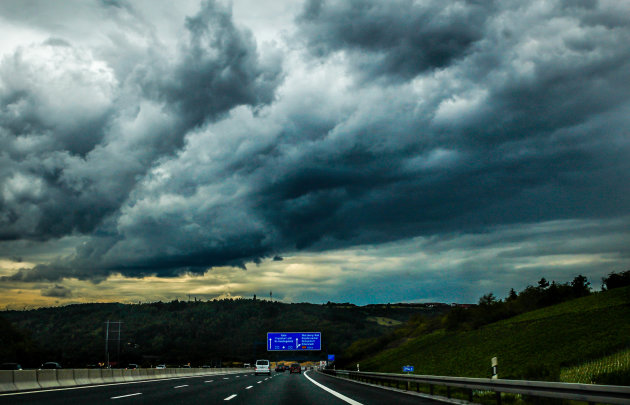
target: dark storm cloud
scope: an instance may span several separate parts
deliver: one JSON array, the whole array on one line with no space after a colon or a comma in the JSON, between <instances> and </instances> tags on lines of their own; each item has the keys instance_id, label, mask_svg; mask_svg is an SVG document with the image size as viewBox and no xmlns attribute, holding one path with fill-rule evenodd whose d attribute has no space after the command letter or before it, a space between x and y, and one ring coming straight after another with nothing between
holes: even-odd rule
<instances>
[{"instance_id":1,"label":"dark storm cloud","mask_svg":"<svg viewBox=\"0 0 630 405\"><path fill-rule=\"evenodd\" d=\"M67 298L72 296L72 292L70 289L63 286L58 285L54 285L54 286L46 289L42 289L40 294L44 297Z\"/></svg>"},{"instance_id":2,"label":"dark storm cloud","mask_svg":"<svg viewBox=\"0 0 630 405\"><path fill-rule=\"evenodd\" d=\"M261 66L256 50L256 43L250 32L236 29L229 8L209 0L198 15L187 19L186 26L190 36L189 42L183 50L181 59L171 78L167 77L165 82L160 83L159 92L186 122L190 126L195 126L228 111L235 106L247 104L254 106L258 106L271 101L280 77L280 65Z\"/></svg>"},{"instance_id":3,"label":"dark storm cloud","mask_svg":"<svg viewBox=\"0 0 630 405\"><path fill-rule=\"evenodd\" d=\"M181 45L174 63L142 49L145 57L132 69L114 71L105 61L96 59L90 50L72 46L71 41L52 37L43 43L20 47L0 62L0 182L2 193L0 204L0 240L32 239L43 240L78 233L88 234L105 226L103 220L117 211L137 182L160 157L172 155L182 146L185 135L191 128L216 117L237 105L247 104L258 105L270 101L280 76L280 61L271 61L264 66L259 61L255 43L248 32L237 29L232 22L230 9L211 1L203 3L200 12L185 22L190 38ZM129 17L134 32L141 28ZM129 49L120 49L125 57Z\"/></svg>"},{"instance_id":4,"label":"dark storm cloud","mask_svg":"<svg viewBox=\"0 0 630 405\"><path fill-rule=\"evenodd\" d=\"M343 50L350 52L350 58L368 77L391 76L407 79L425 71L447 66L466 54L474 43L482 38L485 21L492 9L493 2L461 1L429 1L417 2L412 0L380 1L340 1L308 0L298 20L308 45L316 55L326 56L333 52Z\"/></svg>"},{"instance_id":5,"label":"dark storm cloud","mask_svg":"<svg viewBox=\"0 0 630 405\"><path fill-rule=\"evenodd\" d=\"M240 267L301 249L324 250L394 241L417 236L442 240L450 235L475 234L474 243L500 245L500 240L483 238L487 231L513 238L513 245L527 242L520 252L501 252L502 266L494 267L480 258L474 269L504 270L519 264L510 257L552 253L542 247L551 232L558 251L627 255L627 233L620 232L616 242L602 237L590 246L586 237L571 245L572 227L541 228L535 237L510 233L508 228L560 220L604 221L618 218L620 228L628 226L630 199L630 74L630 17L608 3L538 2L524 5L465 2L309 2L297 20L299 36L291 41L292 67L279 91L279 61L259 61L252 35L235 27L228 9L210 2L186 22L187 35L173 64L157 59L134 68L127 78L115 77L115 89L98 110L108 122L103 138L82 154L62 142L40 161L38 137L14 143L19 121L2 133L11 153L0 155L3 191L1 218L6 238L34 237L42 223L62 236L72 229L89 237L73 254L15 273L10 280L58 280L65 277L100 280L115 272L134 277L202 273L212 266L230 265ZM474 252L463 237L435 245L445 252ZM109 110L120 103L129 107L114 114ZM45 216L40 212L44 202L51 205ZM35 147L35 155L24 152L26 147ZM4 115L17 109L6 104Z\"/></svg>"}]
</instances>

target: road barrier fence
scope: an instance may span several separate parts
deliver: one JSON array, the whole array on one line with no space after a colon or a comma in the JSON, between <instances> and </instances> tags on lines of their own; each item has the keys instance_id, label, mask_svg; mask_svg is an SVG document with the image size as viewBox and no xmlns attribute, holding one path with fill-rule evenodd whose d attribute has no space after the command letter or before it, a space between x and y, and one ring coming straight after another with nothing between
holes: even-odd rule
<instances>
[{"instance_id":1,"label":"road barrier fence","mask_svg":"<svg viewBox=\"0 0 630 405\"><path fill-rule=\"evenodd\" d=\"M156 369L105 369L53 369L31 370L0 370L0 393L57 388L84 385L91 385L126 382L131 381L144 381L167 378L191 377L218 374L234 374L250 372L250 369L242 368L178 368Z\"/></svg>"},{"instance_id":2,"label":"road barrier fence","mask_svg":"<svg viewBox=\"0 0 630 405\"><path fill-rule=\"evenodd\" d=\"M323 370L324 373L349 379L373 384L390 386L420 392L421 388L428 387L429 395L434 395L436 386L446 387L446 397L451 398L455 390L461 391L469 402L474 402L475 394L493 392L498 405L502 404L502 393L521 395L525 397L540 398L550 398L609 404L630 404L630 386L622 386L583 384L536 381L491 379L407 374L362 372L343 370Z\"/></svg>"}]
</instances>

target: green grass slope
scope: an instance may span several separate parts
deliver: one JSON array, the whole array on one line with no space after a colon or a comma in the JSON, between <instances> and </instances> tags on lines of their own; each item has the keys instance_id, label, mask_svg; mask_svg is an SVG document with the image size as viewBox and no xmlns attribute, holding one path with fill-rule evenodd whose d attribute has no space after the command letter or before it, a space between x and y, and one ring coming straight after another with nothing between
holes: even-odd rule
<instances>
[{"instance_id":1,"label":"green grass slope","mask_svg":"<svg viewBox=\"0 0 630 405\"><path fill-rule=\"evenodd\" d=\"M403 365L414 365L417 374L481 377L491 377L490 361L493 356L499 357L499 378L558 380L562 368L574 366L612 354L630 347L630 286L595 294L531 312L465 332L450 332L439 330L430 334L414 337L397 347L382 351L360 361L362 371L400 372Z\"/></svg>"}]
</instances>

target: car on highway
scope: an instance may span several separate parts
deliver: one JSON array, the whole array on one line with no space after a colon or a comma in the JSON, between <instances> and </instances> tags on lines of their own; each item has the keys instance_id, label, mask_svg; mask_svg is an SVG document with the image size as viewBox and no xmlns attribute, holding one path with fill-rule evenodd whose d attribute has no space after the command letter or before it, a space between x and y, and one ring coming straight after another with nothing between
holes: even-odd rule
<instances>
[{"instance_id":1,"label":"car on highway","mask_svg":"<svg viewBox=\"0 0 630 405\"><path fill-rule=\"evenodd\" d=\"M138 364L133 363L129 363L127 367L125 368L129 370L135 369L138 369L139 368Z\"/></svg>"},{"instance_id":2,"label":"car on highway","mask_svg":"<svg viewBox=\"0 0 630 405\"><path fill-rule=\"evenodd\" d=\"M156 369L166 369L166 365L164 364L160 364L156 366Z\"/></svg>"},{"instance_id":3,"label":"car on highway","mask_svg":"<svg viewBox=\"0 0 630 405\"><path fill-rule=\"evenodd\" d=\"M262 360L257 360L255 364L255 375L262 374L266 374L271 375L270 363L269 360L264 360L260 359Z\"/></svg>"},{"instance_id":4,"label":"car on highway","mask_svg":"<svg viewBox=\"0 0 630 405\"><path fill-rule=\"evenodd\" d=\"M40 369L61 369L62 367L59 363L55 362L44 362L40 367Z\"/></svg>"},{"instance_id":5,"label":"car on highway","mask_svg":"<svg viewBox=\"0 0 630 405\"><path fill-rule=\"evenodd\" d=\"M301 373L301 368L300 364L296 363L292 363L290 367L290 374L295 373Z\"/></svg>"},{"instance_id":6,"label":"car on highway","mask_svg":"<svg viewBox=\"0 0 630 405\"><path fill-rule=\"evenodd\" d=\"M276 366L275 371L278 372L284 372L285 370L285 369L284 365L280 364Z\"/></svg>"},{"instance_id":7,"label":"car on highway","mask_svg":"<svg viewBox=\"0 0 630 405\"><path fill-rule=\"evenodd\" d=\"M16 363L12 363L8 362L10 363L4 363L0 364L0 370L22 370L22 368L20 364Z\"/></svg>"}]
</instances>

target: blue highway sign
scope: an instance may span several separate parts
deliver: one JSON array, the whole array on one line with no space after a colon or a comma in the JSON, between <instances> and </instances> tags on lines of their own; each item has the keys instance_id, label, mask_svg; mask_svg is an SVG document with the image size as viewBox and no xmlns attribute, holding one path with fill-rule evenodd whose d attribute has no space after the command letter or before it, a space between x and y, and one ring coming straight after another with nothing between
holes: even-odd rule
<instances>
[{"instance_id":1,"label":"blue highway sign","mask_svg":"<svg viewBox=\"0 0 630 405\"><path fill-rule=\"evenodd\" d=\"M335 355L333 354L328 354L328 361L334 362L335 360Z\"/></svg>"},{"instance_id":2,"label":"blue highway sign","mask_svg":"<svg viewBox=\"0 0 630 405\"><path fill-rule=\"evenodd\" d=\"M267 351L317 351L321 350L321 332L267 332Z\"/></svg>"},{"instance_id":3,"label":"blue highway sign","mask_svg":"<svg viewBox=\"0 0 630 405\"><path fill-rule=\"evenodd\" d=\"M403 372L414 372L414 366L413 366L407 365L409 366L403 366Z\"/></svg>"}]
</instances>

